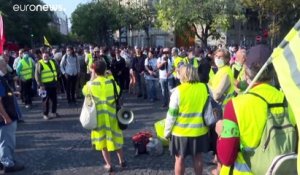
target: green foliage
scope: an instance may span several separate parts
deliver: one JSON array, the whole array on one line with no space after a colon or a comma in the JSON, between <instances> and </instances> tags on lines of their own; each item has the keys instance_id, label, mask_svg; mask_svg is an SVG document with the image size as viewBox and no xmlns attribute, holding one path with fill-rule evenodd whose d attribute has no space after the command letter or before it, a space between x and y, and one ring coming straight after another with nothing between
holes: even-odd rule
<instances>
[{"instance_id":1,"label":"green foliage","mask_svg":"<svg viewBox=\"0 0 300 175\"><path fill-rule=\"evenodd\" d=\"M164 0L159 4L157 6L158 13L157 17L159 26L166 30L174 29L174 28L178 31L182 30L186 30L186 28L191 28L191 30L202 42L206 47L207 43L207 38L211 36L218 38L220 35L218 31L220 29L226 30L234 19L242 19L241 11L242 13L242 7L239 0Z\"/></svg>"},{"instance_id":2,"label":"green foliage","mask_svg":"<svg viewBox=\"0 0 300 175\"><path fill-rule=\"evenodd\" d=\"M108 31L114 31L120 27L121 23L118 14L121 14L120 7L117 2L118 1L102 1L92 2L84 4L80 4L72 14L71 18L72 26L72 32L81 38L85 41L90 42L94 42L100 44L104 44L108 42L109 38Z\"/></svg>"},{"instance_id":3,"label":"green foliage","mask_svg":"<svg viewBox=\"0 0 300 175\"><path fill-rule=\"evenodd\" d=\"M31 36L33 33L33 40L38 41L42 41L42 36L47 32L48 28L48 24L51 20L51 12L35 11L37 12L25 11L21 11L15 12L13 9L13 5L18 4L22 5L29 4L45 4L40 0L24 0L20 1L6 0L0 0L0 10L3 14L4 25L5 29L5 34L7 38L7 41L16 41L22 45L31 45Z\"/></svg>"},{"instance_id":4,"label":"green foliage","mask_svg":"<svg viewBox=\"0 0 300 175\"><path fill-rule=\"evenodd\" d=\"M271 36L271 45L275 46L293 26L299 19L300 17L300 1L298 0L242 0L243 5L248 8L252 9L254 11L258 12L260 21L260 28L268 28ZM275 40L277 39L277 43L273 43L273 40ZM278 39L279 36L280 39Z\"/></svg>"}]
</instances>

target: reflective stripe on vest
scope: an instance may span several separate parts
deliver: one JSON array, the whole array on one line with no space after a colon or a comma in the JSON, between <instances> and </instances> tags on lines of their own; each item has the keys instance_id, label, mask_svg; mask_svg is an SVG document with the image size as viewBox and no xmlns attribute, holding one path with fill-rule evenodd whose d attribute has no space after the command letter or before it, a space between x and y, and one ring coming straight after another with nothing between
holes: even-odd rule
<instances>
[{"instance_id":1,"label":"reflective stripe on vest","mask_svg":"<svg viewBox=\"0 0 300 175\"><path fill-rule=\"evenodd\" d=\"M220 171L220 175L253 175L250 168L246 163L243 158L242 154L239 152L237 156L237 158L234 163L233 167L224 165L222 165L222 167ZM233 170L230 169L234 168L233 169Z\"/></svg>"},{"instance_id":2,"label":"reflective stripe on vest","mask_svg":"<svg viewBox=\"0 0 300 175\"><path fill-rule=\"evenodd\" d=\"M242 94L232 99L235 114L237 118L240 135L240 140L241 146L243 150L252 150L257 147L260 142L263 130L266 122L267 116L267 107L264 101L252 95L248 94ZM278 103L283 101L284 94L273 87L267 84L259 84L251 89L250 91L259 94L263 94L262 96L270 103ZM246 163L244 158L241 152L239 152L236 160L234 166L233 175L253 175L249 167ZM223 164L220 175L227 175L231 168L224 165ZM274 114L283 112L282 108L275 109L271 109Z\"/></svg>"},{"instance_id":3,"label":"reflective stripe on vest","mask_svg":"<svg viewBox=\"0 0 300 175\"><path fill-rule=\"evenodd\" d=\"M43 83L47 83L55 81L57 81L57 73L55 63L54 64L53 60L49 60L50 63L52 68L52 72L49 66L43 61L45 60L41 60L38 62L42 65L43 69L41 72L41 82Z\"/></svg>"},{"instance_id":4,"label":"reflective stripe on vest","mask_svg":"<svg viewBox=\"0 0 300 175\"><path fill-rule=\"evenodd\" d=\"M119 129L118 124L116 117L116 112L114 96L114 89L112 84L109 79L100 76L93 80L91 84L91 93L93 97L96 104L97 114L97 128L92 131L91 137L93 145L95 145L96 150L101 150L105 148L109 151L113 151L117 150L121 148L123 144L123 135L121 130ZM119 89L118 85L116 89Z\"/></svg>"},{"instance_id":5,"label":"reflective stripe on vest","mask_svg":"<svg viewBox=\"0 0 300 175\"><path fill-rule=\"evenodd\" d=\"M230 86L228 90L226 91L224 100L223 100L222 104L223 106L227 104L227 103L234 95L234 77L232 71L230 67L226 65L226 66L219 68L219 69L212 79L210 79L209 84L213 91L218 88L224 76L224 75L228 75L230 80Z\"/></svg>"},{"instance_id":6,"label":"reflective stripe on vest","mask_svg":"<svg viewBox=\"0 0 300 175\"><path fill-rule=\"evenodd\" d=\"M22 59L20 64L22 65L22 69L20 73L20 75L23 79L28 80L33 78L33 62L32 64L31 58L27 58L29 62L29 66L28 64L25 60L25 58L22 58Z\"/></svg>"},{"instance_id":7,"label":"reflective stripe on vest","mask_svg":"<svg viewBox=\"0 0 300 175\"><path fill-rule=\"evenodd\" d=\"M202 110L205 104L207 97L208 94L206 89L205 84L201 83L189 84L191 83L184 83L179 86L178 85L179 95L179 114L174 125L172 129L172 134L176 136L189 137L194 137L201 136L207 133L208 132L208 128L203 124Z\"/></svg>"}]
</instances>

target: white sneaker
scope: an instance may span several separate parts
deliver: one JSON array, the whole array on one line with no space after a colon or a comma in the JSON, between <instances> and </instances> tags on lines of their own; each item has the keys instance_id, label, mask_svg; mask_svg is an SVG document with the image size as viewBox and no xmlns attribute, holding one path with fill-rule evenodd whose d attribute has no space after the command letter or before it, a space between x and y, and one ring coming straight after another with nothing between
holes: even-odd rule
<instances>
[{"instance_id":1,"label":"white sneaker","mask_svg":"<svg viewBox=\"0 0 300 175\"><path fill-rule=\"evenodd\" d=\"M25 105L25 108L28 109L30 108L30 105Z\"/></svg>"},{"instance_id":2,"label":"white sneaker","mask_svg":"<svg viewBox=\"0 0 300 175\"><path fill-rule=\"evenodd\" d=\"M47 115L43 115L43 119L45 120L49 120L50 119Z\"/></svg>"}]
</instances>

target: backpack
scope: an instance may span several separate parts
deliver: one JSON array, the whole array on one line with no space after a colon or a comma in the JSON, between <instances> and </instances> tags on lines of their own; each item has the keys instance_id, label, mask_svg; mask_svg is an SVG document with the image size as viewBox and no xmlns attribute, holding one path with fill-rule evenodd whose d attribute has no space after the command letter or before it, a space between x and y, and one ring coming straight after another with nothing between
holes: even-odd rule
<instances>
[{"instance_id":1,"label":"backpack","mask_svg":"<svg viewBox=\"0 0 300 175\"><path fill-rule=\"evenodd\" d=\"M289 118L286 99L284 98L283 103L278 103L270 104L261 96L255 93L249 92L246 94L250 94L255 96L266 102L268 107L268 115L259 145L253 149L242 149L242 153L245 160L248 166L250 167L253 174L261 175L266 174L274 159L277 159L278 156L283 156L292 153L296 152L297 136L297 132L295 128L291 123ZM280 107L284 108L284 113L274 115L271 111L272 108L277 108ZM289 167L286 169L290 170L295 169L295 164L288 164ZM285 172L284 174L289 174L289 172Z\"/></svg>"},{"instance_id":2,"label":"backpack","mask_svg":"<svg viewBox=\"0 0 300 175\"><path fill-rule=\"evenodd\" d=\"M147 149L146 147L149 142L149 138L153 137L151 136L153 135L149 132L145 131L146 132L139 132L132 136L132 140L135 150L135 156L140 155L138 154L143 154L147 153Z\"/></svg>"}]
</instances>

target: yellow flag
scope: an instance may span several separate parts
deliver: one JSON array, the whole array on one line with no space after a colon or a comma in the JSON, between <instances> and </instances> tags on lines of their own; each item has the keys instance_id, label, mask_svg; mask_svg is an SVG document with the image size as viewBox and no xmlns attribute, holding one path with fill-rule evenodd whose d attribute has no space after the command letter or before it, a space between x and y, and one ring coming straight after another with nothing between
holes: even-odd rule
<instances>
[{"instance_id":1,"label":"yellow flag","mask_svg":"<svg viewBox=\"0 0 300 175\"><path fill-rule=\"evenodd\" d=\"M274 51L272 54L272 62L274 66L282 89L292 109L295 116L296 121L298 128L298 133L300 133L300 19L296 24L280 44ZM297 167L299 173L300 171L300 155L298 152L298 160ZM298 150L300 150L300 144L298 144Z\"/></svg>"},{"instance_id":2,"label":"yellow flag","mask_svg":"<svg viewBox=\"0 0 300 175\"><path fill-rule=\"evenodd\" d=\"M44 45L51 47L51 46L45 36L44 37Z\"/></svg>"}]
</instances>

